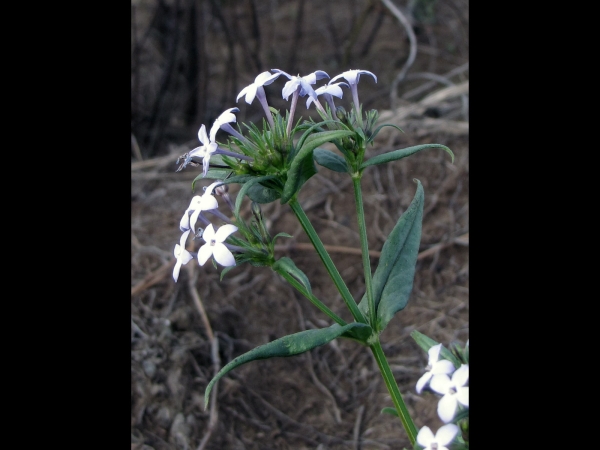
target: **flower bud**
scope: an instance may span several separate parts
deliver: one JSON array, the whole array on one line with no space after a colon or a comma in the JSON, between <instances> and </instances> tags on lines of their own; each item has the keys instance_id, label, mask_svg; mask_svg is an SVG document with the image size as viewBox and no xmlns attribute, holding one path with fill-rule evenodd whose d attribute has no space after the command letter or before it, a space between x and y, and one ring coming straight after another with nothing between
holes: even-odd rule
<instances>
[{"instance_id":1,"label":"flower bud","mask_svg":"<svg viewBox=\"0 0 600 450\"><path fill-rule=\"evenodd\" d=\"M336 108L336 115L339 120L343 122L346 120L346 111L344 107L340 106L339 106L337 107Z\"/></svg>"}]
</instances>

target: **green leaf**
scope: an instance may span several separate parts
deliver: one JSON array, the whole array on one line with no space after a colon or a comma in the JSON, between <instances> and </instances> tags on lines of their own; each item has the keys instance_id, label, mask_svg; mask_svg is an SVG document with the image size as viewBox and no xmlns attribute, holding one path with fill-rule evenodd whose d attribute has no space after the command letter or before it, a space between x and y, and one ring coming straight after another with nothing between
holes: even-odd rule
<instances>
[{"instance_id":1,"label":"green leaf","mask_svg":"<svg viewBox=\"0 0 600 450\"><path fill-rule=\"evenodd\" d=\"M307 330L280 338L268 343L255 348L248 352L235 358L223 367L208 384L205 391L205 409L207 408L211 391L215 383L224 375L239 366L252 361L277 357L288 357L303 353L319 346L326 344L339 337L353 328L368 327L367 325L355 322L342 327L338 324L334 324L328 328Z\"/></svg>"},{"instance_id":2,"label":"green leaf","mask_svg":"<svg viewBox=\"0 0 600 450\"><path fill-rule=\"evenodd\" d=\"M275 178L275 175L267 175L269 176L257 177L253 177L243 185L239 192L238 192L235 204L235 208L234 213L235 217L239 217L239 212L243 198L251 187L255 184Z\"/></svg>"},{"instance_id":3,"label":"green leaf","mask_svg":"<svg viewBox=\"0 0 600 450\"><path fill-rule=\"evenodd\" d=\"M309 178L316 173L312 156L313 150L324 143L353 134L352 132L343 130L334 130L315 133L306 138L293 160L287 173L287 178L281 199L281 204L287 203L292 197ZM311 168L315 171L311 174Z\"/></svg>"},{"instance_id":4,"label":"green leaf","mask_svg":"<svg viewBox=\"0 0 600 450\"><path fill-rule=\"evenodd\" d=\"M208 174L204 177L200 176L201 177L196 177L194 181L195 181L200 178L209 179L218 179L223 180L233 172L231 169L215 168L210 168L207 173Z\"/></svg>"},{"instance_id":5,"label":"green leaf","mask_svg":"<svg viewBox=\"0 0 600 450\"><path fill-rule=\"evenodd\" d=\"M387 414L399 417L399 416L396 409L394 408L388 407L386 407L381 410L381 414Z\"/></svg>"},{"instance_id":6,"label":"green leaf","mask_svg":"<svg viewBox=\"0 0 600 450\"><path fill-rule=\"evenodd\" d=\"M450 154L453 163L454 159L454 154L448 147L440 144L423 144L393 151L373 157L361 164L360 169L363 169L369 166L386 163L392 161L401 159L409 156L421 150L429 148L441 148Z\"/></svg>"},{"instance_id":7,"label":"green leaf","mask_svg":"<svg viewBox=\"0 0 600 450\"><path fill-rule=\"evenodd\" d=\"M273 241L280 237L293 238L293 236L289 234L284 232L280 232L273 237Z\"/></svg>"},{"instance_id":8,"label":"green leaf","mask_svg":"<svg viewBox=\"0 0 600 450\"><path fill-rule=\"evenodd\" d=\"M416 330L411 331L411 336L420 347L427 353L431 347L437 345L439 343L425 335ZM442 345L440 356L452 362L457 369L461 366L461 362L458 359L452 352Z\"/></svg>"},{"instance_id":9,"label":"green leaf","mask_svg":"<svg viewBox=\"0 0 600 450\"><path fill-rule=\"evenodd\" d=\"M348 166L344 158L328 150L320 148L316 148L313 153L313 157L317 163L333 171L340 172L348 172Z\"/></svg>"},{"instance_id":10,"label":"green leaf","mask_svg":"<svg viewBox=\"0 0 600 450\"><path fill-rule=\"evenodd\" d=\"M304 272L299 269L292 260L288 257L282 257L273 264L272 269L277 272L281 271L285 271L291 275L301 283L309 293L312 293L310 282Z\"/></svg>"},{"instance_id":11,"label":"green leaf","mask_svg":"<svg viewBox=\"0 0 600 450\"><path fill-rule=\"evenodd\" d=\"M376 129L374 130L369 138L369 142L373 141L382 128L387 126L395 128L401 132L404 133L402 129L395 125L391 124L383 124Z\"/></svg>"},{"instance_id":12,"label":"green leaf","mask_svg":"<svg viewBox=\"0 0 600 450\"><path fill-rule=\"evenodd\" d=\"M421 226L423 211L424 193L420 181L415 179L417 183L417 189L414 197L409 207L399 219L383 246L378 265L373 277L372 287L376 312L377 331L383 331L395 313L403 309L407 304L412 288L421 235ZM368 302L366 293L358 306L364 314L368 316Z\"/></svg>"},{"instance_id":13,"label":"green leaf","mask_svg":"<svg viewBox=\"0 0 600 450\"><path fill-rule=\"evenodd\" d=\"M249 198L257 203L264 204L270 203L281 197L281 193L273 189L264 186L259 184L253 184L249 189L247 194Z\"/></svg>"}]
</instances>

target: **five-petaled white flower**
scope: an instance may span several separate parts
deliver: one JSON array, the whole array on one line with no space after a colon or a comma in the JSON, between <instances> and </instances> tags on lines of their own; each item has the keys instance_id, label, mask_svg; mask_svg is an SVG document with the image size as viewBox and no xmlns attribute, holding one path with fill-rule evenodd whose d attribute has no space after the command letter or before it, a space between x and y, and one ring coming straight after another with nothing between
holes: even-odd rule
<instances>
[{"instance_id":1,"label":"five-petaled white flower","mask_svg":"<svg viewBox=\"0 0 600 450\"><path fill-rule=\"evenodd\" d=\"M340 83L329 84L321 87L315 90L315 92L317 95L323 95L328 103L330 107L332 114L335 114L335 105L332 96L335 96L341 99L343 95L343 91L339 85L342 84L348 86L348 84L344 82L338 82ZM309 96L306 103L307 108L309 108L310 104L314 101L312 97Z\"/></svg>"},{"instance_id":2,"label":"five-petaled white flower","mask_svg":"<svg viewBox=\"0 0 600 450\"><path fill-rule=\"evenodd\" d=\"M448 450L448 446L459 432L459 427L454 424L446 424L439 428L435 436L429 427L425 426L422 427L419 432L416 439L418 444L424 447L424 450Z\"/></svg>"},{"instance_id":3,"label":"five-petaled white flower","mask_svg":"<svg viewBox=\"0 0 600 450\"><path fill-rule=\"evenodd\" d=\"M218 145L213 138L209 139L206 132L206 128L204 123L199 130L198 137L202 145L193 149L189 154L188 158L195 156L203 158L203 174L205 177L209 168L210 157L217 151Z\"/></svg>"},{"instance_id":4,"label":"five-petaled white flower","mask_svg":"<svg viewBox=\"0 0 600 450\"><path fill-rule=\"evenodd\" d=\"M174 255L177 259L173 272L173 277L176 283L177 282L181 266L188 263L193 257L185 248L185 244L188 236L191 230L186 230L182 235L180 239L180 243L175 245L174 251Z\"/></svg>"},{"instance_id":5,"label":"five-petaled white flower","mask_svg":"<svg viewBox=\"0 0 600 450\"><path fill-rule=\"evenodd\" d=\"M358 112L360 107L358 96L357 84L358 84L361 74L367 74L373 77L376 83L378 78L371 72L364 70L349 70L345 72L332 78L329 82L330 85L336 80L340 78L345 78L348 82L350 86L356 111ZM362 118L359 117L362 123Z\"/></svg>"},{"instance_id":6,"label":"five-petaled white flower","mask_svg":"<svg viewBox=\"0 0 600 450\"><path fill-rule=\"evenodd\" d=\"M416 385L416 391L420 394L422 390L434 375L441 374L451 374L455 369L451 361L444 359L439 360L439 355L443 344L438 344L431 347L428 351L429 358L425 373L418 381Z\"/></svg>"},{"instance_id":7,"label":"five-petaled white flower","mask_svg":"<svg viewBox=\"0 0 600 450\"><path fill-rule=\"evenodd\" d=\"M239 112L239 108L235 107L234 108L230 108L223 112L214 122L209 134L211 142L215 141L217 131L221 128L230 133L235 135L240 134L228 123L236 122L236 117L232 112Z\"/></svg>"},{"instance_id":8,"label":"five-petaled white flower","mask_svg":"<svg viewBox=\"0 0 600 450\"><path fill-rule=\"evenodd\" d=\"M329 78L329 76L326 72L319 70L303 77L297 76L292 76L282 70L276 69L272 69L272 71L286 76L290 81L287 82L282 90L282 97L287 101L290 95L297 91L299 88L299 96L304 96L308 95L312 97L315 102L317 99L317 95L311 85L315 84L317 80L324 78Z\"/></svg>"},{"instance_id":9,"label":"five-petaled white flower","mask_svg":"<svg viewBox=\"0 0 600 450\"><path fill-rule=\"evenodd\" d=\"M236 103L244 94L246 103L251 104L256 96L259 95L260 97L260 90L263 86L271 84L274 81L280 76L280 73L273 74L268 71L265 71L256 77L253 83L245 87L238 95L236 99ZM264 89L262 91L264 94Z\"/></svg>"},{"instance_id":10,"label":"five-petaled white flower","mask_svg":"<svg viewBox=\"0 0 600 450\"><path fill-rule=\"evenodd\" d=\"M209 224L204 231L202 236L206 243L198 250L198 261L200 265L204 265L209 258L213 255L217 262L223 266L235 266L235 258L231 252L223 243L227 238L231 234L238 230L236 226L229 224L221 226L215 234L212 224Z\"/></svg>"},{"instance_id":11,"label":"five-petaled white flower","mask_svg":"<svg viewBox=\"0 0 600 450\"><path fill-rule=\"evenodd\" d=\"M452 374L452 378L445 374L438 374L433 377L430 384L431 389L438 393L443 395L438 404L438 415L446 423L451 421L455 415L458 403L466 407L469 407L469 387L464 385L468 382L469 374L469 366L464 364Z\"/></svg>"},{"instance_id":12,"label":"five-petaled white flower","mask_svg":"<svg viewBox=\"0 0 600 450\"><path fill-rule=\"evenodd\" d=\"M218 203L216 199L212 194L214 188L219 185L222 181L217 181L205 188L204 194L200 196L198 195L194 196L191 201L189 206L184 213L180 221L180 230L185 231L191 229L193 232L197 220L201 212L218 208Z\"/></svg>"}]
</instances>

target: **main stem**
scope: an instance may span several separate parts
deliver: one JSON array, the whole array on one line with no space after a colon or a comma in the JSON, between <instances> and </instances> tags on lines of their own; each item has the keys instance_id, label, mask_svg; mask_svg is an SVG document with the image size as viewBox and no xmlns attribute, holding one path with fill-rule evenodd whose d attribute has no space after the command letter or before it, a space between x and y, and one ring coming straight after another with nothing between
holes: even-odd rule
<instances>
[{"instance_id":1,"label":"main stem","mask_svg":"<svg viewBox=\"0 0 600 450\"><path fill-rule=\"evenodd\" d=\"M372 328L378 335L377 320L372 284L372 276L371 272L364 210L360 183L361 175L357 173L357 175L352 177L355 197L358 225L360 236L362 255L365 277L366 290L369 308L369 320ZM417 430L407 409L383 350L378 338L370 347L374 355L399 417L407 433L412 445L414 446L417 434Z\"/></svg>"},{"instance_id":2,"label":"main stem","mask_svg":"<svg viewBox=\"0 0 600 450\"><path fill-rule=\"evenodd\" d=\"M361 249L367 298L368 302L369 319L371 328L375 331L377 331L376 314L375 307L372 284L372 278L368 248L368 244L362 196L362 191L360 185L360 174L352 177L355 197L358 225L361 245Z\"/></svg>"},{"instance_id":3,"label":"main stem","mask_svg":"<svg viewBox=\"0 0 600 450\"><path fill-rule=\"evenodd\" d=\"M289 202L289 204L295 214L318 254L347 306L354 317L355 321L367 324L367 321L359 309L355 301L321 241L310 221L297 200L295 196Z\"/></svg>"},{"instance_id":4,"label":"main stem","mask_svg":"<svg viewBox=\"0 0 600 450\"><path fill-rule=\"evenodd\" d=\"M411 443L414 446L416 439L417 429L407 409L392 372L384 353L380 342L377 339L376 343L370 346L376 360L382 376L390 394L396 410L401 421L407 433Z\"/></svg>"}]
</instances>

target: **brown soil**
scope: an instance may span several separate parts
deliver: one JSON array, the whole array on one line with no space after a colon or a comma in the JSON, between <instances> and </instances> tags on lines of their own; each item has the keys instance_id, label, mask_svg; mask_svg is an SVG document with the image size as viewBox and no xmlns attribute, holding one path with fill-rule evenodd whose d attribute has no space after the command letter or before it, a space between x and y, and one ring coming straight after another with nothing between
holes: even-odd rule
<instances>
[{"instance_id":1,"label":"brown soil","mask_svg":"<svg viewBox=\"0 0 600 450\"><path fill-rule=\"evenodd\" d=\"M216 367L257 346L293 332L330 325L326 317L270 269L241 264L220 280L220 269L191 263L183 267L178 283L172 280L173 248L180 236L179 221L192 196L191 183L200 168L189 168L175 174L176 157L197 145L196 131L203 122L208 128L221 111L238 105L238 122L262 120L260 105L235 104L236 94L260 72L275 67L292 74L324 70L332 76L354 67L372 71L379 77L376 85L369 76L360 79L359 91L365 107L380 109L382 123L394 123L405 131L383 128L368 156L423 143L440 143L450 147L455 155L454 165L441 149L429 149L390 164L371 167L362 181L370 247L378 252L391 230L414 196L417 177L425 190L422 240L412 296L406 308L395 316L380 338L416 427L427 425L435 431L442 424L436 413L437 398L430 394L416 395L415 385L428 359L409 335L415 329L446 345L453 341L464 343L469 337L469 183L468 68L459 69L468 63L468 1L448 0L414 2L417 55L405 79L398 85L396 113L390 112L390 87L409 56L408 34L383 3L365 1L223 2L138 0L132 4L131 365L131 449L401 449L410 445L399 420L379 412L392 403L370 351L353 341L341 339L298 356L256 361L235 369L217 384L215 408L204 411L204 390ZM321 168L305 186L298 197L324 243L335 247L330 254L356 300L364 294L364 281L350 177ZM295 238L280 241L279 256L288 256L308 275L315 295L348 322L351 316L289 207L275 202L262 207L272 233L287 232ZM282 110L289 105L277 98L284 83L279 80L265 89L272 105ZM261 39L252 31L252 4L255 4ZM449 83L432 82L420 73L443 75ZM418 12L431 3L433 16ZM348 93L337 105L350 106ZM303 103L296 113L308 117ZM371 265L374 271L379 258L372 256ZM235 69L235 82L225 77ZM249 217L249 201L241 209ZM232 196L240 187L231 185Z\"/></svg>"}]
</instances>

